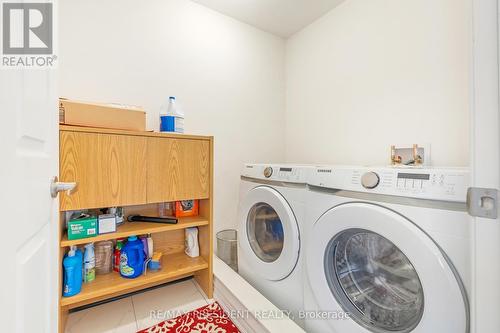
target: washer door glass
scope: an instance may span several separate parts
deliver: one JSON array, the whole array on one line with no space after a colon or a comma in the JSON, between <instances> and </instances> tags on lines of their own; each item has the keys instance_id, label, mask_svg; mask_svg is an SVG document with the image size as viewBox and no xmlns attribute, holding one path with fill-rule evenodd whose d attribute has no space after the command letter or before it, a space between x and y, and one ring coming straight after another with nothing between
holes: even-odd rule
<instances>
[{"instance_id":1,"label":"washer door glass","mask_svg":"<svg viewBox=\"0 0 500 333\"><path fill-rule=\"evenodd\" d=\"M390 241L378 234L364 229L348 229L336 235L330 242L325 253L325 267L326 277L331 290L335 294L345 311L349 312L353 320L373 332L410 332L417 326L422 317L424 309L424 297L422 285L415 269L405 254Z\"/></svg>"},{"instance_id":2,"label":"washer door glass","mask_svg":"<svg viewBox=\"0 0 500 333\"><path fill-rule=\"evenodd\" d=\"M282 252L284 243L284 236L283 225L276 211L267 203L260 202L252 206L248 214L247 221L247 234L251 248L258 258L267 263L276 261L280 256Z\"/></svg>"},{"instance_id":3,"label":"washer door glass","mask_svg":"<svg viewBox=\"0 0 500 333\"><path fill-rule=\"evenodd\" d=\"M294 188L280 188L281 192L267 186L257 186L246 193L240 205L238 217L239 247L238 260L243 263L242 272L247 270L253 275L257 275L269 281L279 281L290 275L298 264L300 250L300 235L297 220L291 207L297 207L297 213L301 213L302 206L298 203L297 199L301 194ZM289 200L284 200L286 195Z\"/></svg>"}]
</instances>

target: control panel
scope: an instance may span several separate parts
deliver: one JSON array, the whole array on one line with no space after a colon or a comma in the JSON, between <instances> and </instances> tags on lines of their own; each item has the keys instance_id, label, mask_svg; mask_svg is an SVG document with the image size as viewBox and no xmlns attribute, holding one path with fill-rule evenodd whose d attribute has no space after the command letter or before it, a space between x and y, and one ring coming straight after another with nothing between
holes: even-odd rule
<instances>
[{"instance_id":1,"label":"control panel","mask_svg":"<svg viewBox=\"0 0 500 333\"><path fill-rule=\"evenodd\" d=\"M363 168L337 167L323 168L316 168L316 172L312 172L308 184L335 189L409 197L434 200L465 202L469 183L469 169L459 168L454 169L436 168L415 169L401 168ZM329 172L325 172L328 168Z\"/></svg>"},{"instance_id":2,"label":"control panel","mask_svg":"<svg viewBox=\"0 0 500 333\"><path fill-rule=\"evenodd\" d=\"M242 173L242 177L264 180L305 184L307 179L308 171L311 167L304 166L286 165L278 165L270 164L272 165L258 164L245 164Z\"/></svg>"}]
</instances>

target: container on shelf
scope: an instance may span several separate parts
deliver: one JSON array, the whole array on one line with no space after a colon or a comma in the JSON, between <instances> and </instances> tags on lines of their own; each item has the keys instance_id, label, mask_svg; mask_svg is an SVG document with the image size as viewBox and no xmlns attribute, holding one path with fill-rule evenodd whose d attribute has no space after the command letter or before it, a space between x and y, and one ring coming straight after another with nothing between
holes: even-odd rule
<instances>
[{"instance_id":1,"label":"container on shelf","mask_svg":"<svg viewBox=\"0 0 500 333\"><path fill-rule=\"evenodd\" d=\"M194 258L199 256L199 252L198 233L198 229L197 227L193 227L191 228L186 228L185 231L185 253L190 257Z\"/></svg>"},{"instance_id":2,"label":"container on shelf","mask_svg":"<svg viewBox=\"0 0 500 333\"><path fill-rule=\"evenodd\" d=\"M123 247L121 251L120 260L120 273L122 277L127 278L135 278L139 276L143 273L145 260L144 249L142 241L135 236L128 237L127 243Z\"/></svg>"},{"instance_id":3,"label":"container on shelf","mask_svg":"<svg viewBox=\"0 0 500 333\"><path fill-rule=\"evenodd\" d=\"M179 218L180 217L185 217L198 216L199 212L199 200L185 200L181 201L176 201L175 204L175 217Z\"/></svg>"},{"instance_id":4,"label":"container on shelf","mask_svg":"<svg viewBox=\"0 0 500 333\"><path fill-rule=\"evenodd\" d=\"M158 252L154 252L151 258L151 259L148 264L148 269L151 271L157 271L161 270L161 265L162 253Z\"/></svg>"},{"instance_id":5,"label":"container on shelf","mask_svg":"<svg viewBox=\"0 0 500 333\"><path fill-rule=\"evenodd\" d=\"M119 273L120 271L120 262L121 250L124 244L124 239L122 238L116 240L116 243L114 251L113 260L113 270Z\"/></svg>"},{"instance_id":6,"label":"container on shelf","mask_svg":"<svg viewBox=\"0 0 500 333\"><path fill-rule=\"evenodd\" d=\"M217 244L217 256L235 271L238 272L237 241L237 232L234 228L220 231L216 234Z\"/></svg>"},{"instance_id":7,"label":"container on shelf","mask_svg":"<svg viewBox=\"0 0 500 333\"><path fill-rule=\"evenodd\" d=\"M83 281L87 283L95 280L95 251L93 242L85 245L85 251L83 259L84 260L83 269Z\"/></svg>"},{"instance_id":8,"label":"container on shelf","mask_svg":"<svg viewBox=\"0 0 500 333\"><path fill-rule=\"evenodd\" d=\"M115 214L102 214L98 216L98 232L100 235L103 234L112 233L116 232L117 224L117 218Z\"/></svg>"},{"instance_id":9,"label":"container on shelf","mask_svg":"<svg viewBox=\"0 0 500 333\"><path fill-rule=\"evenodd\" d=\"M159 217L165 218L174 216L174 207L175 203L171 202L163 202L158 204L158 211Z\"/></svg>"},{"instance_id":10,"label":"container on shelf","mask_svg":"<svg viewBox=\"0 0 500 333\"><path fill-rule=\"evenodd\" d=\"M184 113L180 110L176 104L176 97L170 95L168 104L162 105L160 112L160 132L169 132L184 133Z\"/></svg>"},{"instance_id":11,"label":"container on shelf","mask_svg":"<svg viewBox=\"0 0 500 333\"><path fill-rule=\"evenodd\" d=\"M70 251L66 254L63 260L63 266L64 270L63 277L63 297L68 297L73 296L80 293L82 285L82 267L83 267L81 251L74 246L72 246Z\"/></svg>"},{"instance_id":12,"label":"container on shelf","mask_svg":"<svg viewBox=\"0 0 500 333\"><path fill-rule=\"evenodd\" d=\"M98 224L97 217L86 214L82 214L74 218L72 217L67 223L67 228L68 240L74 240L86 238L93 237L97 236L98 229Z\"/></svg>"},{"instance_id":13,"label":"container on shelf","mask_svg":"<svg viewBox=\"0 0 500 333\"><path fill-rule=\"evenodd\" d=\"M103 241L95 244L95 257L96 267L95 265L96 274L101 274L99 275L111 273L113 269L113 241Z\"/></svg>"},{"instance_id":14,"label":"container on shelf","mask_svg":"<svg viewBox=\"0 0 500 333\"><path fill-rule=\"evenodd\" d=\"M136 131L146 131L146 113L143 108L127 105L103 103L86 102L59 98L59 123L70 125L116 129L120 129Z\"/></svg>"}]
</instances>

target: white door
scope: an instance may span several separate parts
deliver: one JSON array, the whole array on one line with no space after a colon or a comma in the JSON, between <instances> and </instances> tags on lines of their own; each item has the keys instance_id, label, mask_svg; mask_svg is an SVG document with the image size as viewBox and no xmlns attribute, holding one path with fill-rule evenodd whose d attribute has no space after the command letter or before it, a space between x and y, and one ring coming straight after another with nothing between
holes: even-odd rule
<instances>
[{"instance_id":1,"label":"white door","mask_svg":"<svg viewBox=\"0 0 500 333\"><path fill-rule=\"evenodd\" d=\"M329 319L329 325L338 332L377 333L402 332L427 333L431 332L450 333L468 333L468 307L465 290L451 263L431 238L409 220L389 209L377 205L365 203L347 203L333 208L321 216L315 223L310 234L306 256L307 272L314 297L320 309L337 313L350 313L349 319L343 320Z\"/></svg>"},{"instance_id":2,"label":"white door","mask_svg":"<svg viewBox=\"0 0 500 333\"><path fill-rule=\"evenodd\" d=\"M265 186L260 186L249 191L245 197L240 207L239 225L240 241L240 247L246 260L255 270L256 274L260 274L268 280L277 281L286 278L294 269L298 261L300 248L299 230L295 216L289 204L279 192L272 188Z\"/></svg>"},{"instance_id":3,"label":"white door","mask_svg":"<svg viewBox=\"0 0 500 333\"><path fill-rule=\"evenodd\" d=\"M0 194L2 235L0 245L2 260L0 310L2 332L57 332L59 262L58 255L57 201L50 196L51 177L58 175L58 108L54 70L38 69L0 69L0 147L1 157L0 166L1 188Z\"/></svg>"},{"instance_id":4,"label":"white door","mask_svg":"<svg viewBox=\"0 0 500 333\"><path fill-rule=\"evenodd\" d=\"M471 147L472 187L500 189L500 138L499 131L500 127L499 106L499 67L498 62L499 56L498 47L499 43L498 24L498 0L473 0L473 61L472 92L473 102L472 106ZM500 220L475 217L473 230L474 240L473 250L474 255L472 296L471 297L472 323L471 328L472 333L495 333L500 331Z\"/></svg>"}]
</instances>

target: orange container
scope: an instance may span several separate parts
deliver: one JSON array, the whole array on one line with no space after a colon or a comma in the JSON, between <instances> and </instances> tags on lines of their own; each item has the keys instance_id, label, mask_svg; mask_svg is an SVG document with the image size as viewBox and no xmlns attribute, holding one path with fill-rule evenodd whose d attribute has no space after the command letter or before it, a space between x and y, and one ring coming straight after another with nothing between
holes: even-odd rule
<instances>
[{"instance_id":1,"label":"orange container","mask_svg":"<svg viewBox=\"0 0 500 333\"><path fill-rule=\"evenodd\" d=\"M175 204L175 217L180 218L178 217L183 217L198 216L199 212L199 200L186 200L182 201L176 201Z\"/></svg>"}]
</instances>

